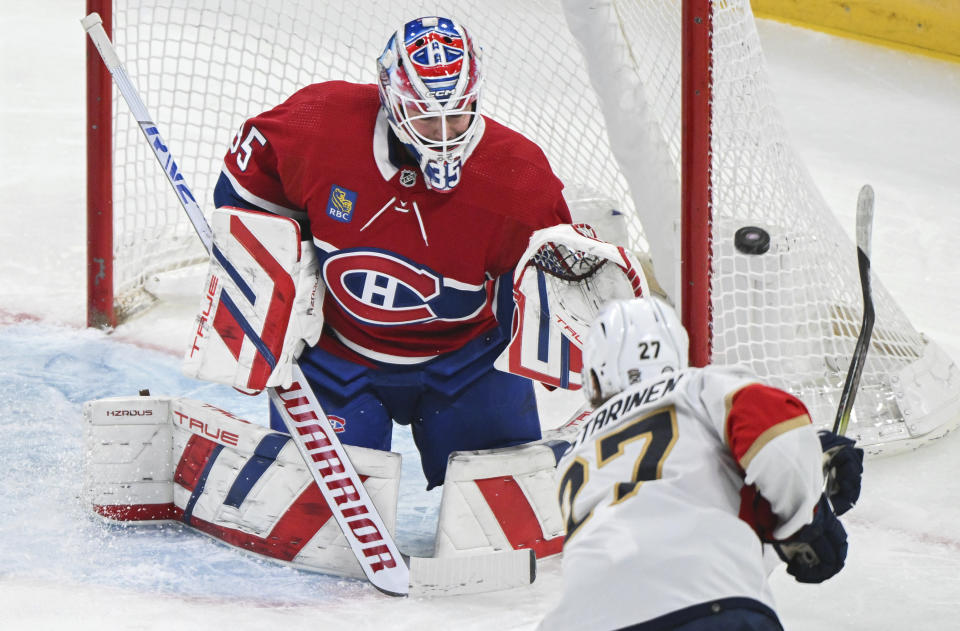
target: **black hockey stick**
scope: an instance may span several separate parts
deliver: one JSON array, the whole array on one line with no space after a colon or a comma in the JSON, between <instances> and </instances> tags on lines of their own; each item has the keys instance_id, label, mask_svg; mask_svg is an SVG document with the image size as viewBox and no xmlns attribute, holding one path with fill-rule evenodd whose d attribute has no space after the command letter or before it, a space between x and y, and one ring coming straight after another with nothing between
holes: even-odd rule
<instances>
[{"instance_id":1,"label":"black hockey stick","mask_svg":"<svg viewBox=\"0 0 960 631\"><path fill-rule=\"evenodd\" d=\"M846 433L870 343L875 318L870 279L870 261L871 237L874 209L874 191L870 185L864 185L861 189L857 200L856 233L858 264L863 300L863 316L861 328L841 394L837 415L833 428L835 434L842 435Z\"/></svg>"}]
</instances>

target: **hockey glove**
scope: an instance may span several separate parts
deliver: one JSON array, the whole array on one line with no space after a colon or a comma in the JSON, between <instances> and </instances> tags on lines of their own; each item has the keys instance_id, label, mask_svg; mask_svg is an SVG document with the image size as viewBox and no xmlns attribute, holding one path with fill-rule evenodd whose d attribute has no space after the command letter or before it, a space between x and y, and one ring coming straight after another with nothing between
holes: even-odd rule
<instances>
[{"instance_id":1,"label":"hockey glove","mask_svg":"<svg viewBox=\"0 0 960 631\"><path fill-rule=\"evenodd\" d=\"M837 516L842 515L855 505L860 496L864 453L862 449L855 447L855 440L822 429L818 434L823 452L824 477L826 481L826 493Z\"/></svg>"},{"instance_id":2,"label":"hockey glove","mask_svg":"<svg viewBox=\"0 0 960 631\"><path fill-rule=\"evenodd\" d=\"M531 236L528 248L520 258L513 276L513 292L515 300L511 341L494 363L497 369L527 377L553 387L579 389L581 382L580 372L570 367L580 364L583 340L591 323L604 304L615 299L628 299L650 295L650 290L640 262L625 248L596 239L592 228L584 224L562 224L536 231ZM541 313L549 313L551 325L548 331L540 327Z\"/></svg>"},{"instance_id":3,"label":"hockey glove","mask_svg":"<svg viewBox=\"0 0 960 631\"><path fill-rule=\"evenodd\" d=\"M843 568L848 548L846 531L831 508L824 494L815 509L813 521L786 540L772 544L780 558L787 563L787 572L800 583L820 583L832 577Z\"/></svg>"}]
</instances>

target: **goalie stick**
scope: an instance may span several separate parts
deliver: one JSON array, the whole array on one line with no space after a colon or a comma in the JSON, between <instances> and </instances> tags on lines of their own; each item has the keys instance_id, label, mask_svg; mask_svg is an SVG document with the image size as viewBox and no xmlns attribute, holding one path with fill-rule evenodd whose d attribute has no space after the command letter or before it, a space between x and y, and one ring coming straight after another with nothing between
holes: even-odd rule
<instances>
[{"instance_id":1,"label":"goalie stick","mask_svg":"<svg viewBox=\"0 0 960 631\"><path fill-rule=\"evenodd\" d=\"M833 428L834 434L845 435L848 426L860 379L868 351L875 317L870 280L870 261L871 237L874 209L874 191L870 185L864 185L858 194L856 221L856 232L858 264L863 300L863 315L861 328L841 394L837 415Z\"/></svg>"},{"instance_id":2,"label":"goalie stick","mask_svg":"<svg viewBox=\"0 0 960 631\"><path fill-rule=\"evenodd\" d=\"M285 425L369 581L380 591L391 596L473 593L499 590L531 583L535 577L535 556L531 550L508 550L479 555L433 558L406 557L402 555L371 500L298 364L293 363L293 385L286 388L268 388L268 395L283 419ZM208 253L213 250L213 233L203 213L125 69L97 13L92 13L80 20L147 140Z\"/></svg>"}]
</instances>

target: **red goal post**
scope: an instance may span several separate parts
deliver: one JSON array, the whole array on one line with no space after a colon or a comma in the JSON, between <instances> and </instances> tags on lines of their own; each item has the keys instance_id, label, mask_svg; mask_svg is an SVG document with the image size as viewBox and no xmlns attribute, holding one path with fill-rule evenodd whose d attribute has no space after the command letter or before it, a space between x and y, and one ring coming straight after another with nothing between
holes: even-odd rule
<instances>
[{"instance_id":1,"label":"red goal post","mask_svg":"<svg viewBox=\"0 0 960 631\"><path fill-rule=\"evenodd\" d=\"M485 66L484 111L539 143L566 186L565 195L579 221L616 215L626 219L619 231L600 236L651 255L660 282L681 312L691 337L691 363L745 364L765 381L793 392L807 404L818 426L831 425L862 315L854 244L828 207L790 143L773 98L749 0L484 0L449 0L443 9L468 27L482 44ZM408 19L435 10L437 3L414 0L373 0L366 2L255 0L88 0L87 10L99 12L127 68L190 179L200 207L209 209L223 154L242 120L277 104L303 85L326 80L375 81L374 62L391 31ZM88 321L91 326L113 326L155 301L155 285L164 274L206 259L125 107L117 102L108 76L93 51L88 53ZM850 431L873 452L908 447L943 434L960 420L960 370L934 343L916 331L879 281L873 283L877 320ZM734 245L739 230L758 227L767 238L764 248L745 250ZM882 199L882 182L873 182Z\"/></svg>"},{"instance_id":2,"label":"red goal post","mask_svg":"<svg viewBox=\"0 0 960 631\"><path fill-rule=\"evenodd\" d=\"M114 306L113 262L113 169L112 165L113 117L113 90L111 76L91 41L86 38L86 116L87 248L87 325L91 327L115 326L117 322ZM104 26L108 34L112 31L112 3L90 0L87 5L87 14L109 8L104 18Z\"/></svg>"},{"instance_id":3,"label":"red goal post","mask_svg":"<svg viewBox=\"0 0 960 631\"><path fill-rule=\"evenodd\" d=\"M682 116L681 185L681 289L680 294L681 318L690 336L690 365L704 366L710 363L712 348L712 330L710 314L710 270L711 236L710 199L712 98L711 83L712 58L711 54L713 6L711 0L687 0L683 2L681 28L682 61L681 68Z\"/></svg>"}]
</instances>

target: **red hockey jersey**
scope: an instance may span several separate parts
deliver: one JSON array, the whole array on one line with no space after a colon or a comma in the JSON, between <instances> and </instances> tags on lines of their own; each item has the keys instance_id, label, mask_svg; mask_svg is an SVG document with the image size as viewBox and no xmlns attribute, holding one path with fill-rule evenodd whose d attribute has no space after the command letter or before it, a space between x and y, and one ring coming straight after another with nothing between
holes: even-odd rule
<instances>
[{"instance_id":1,"label":"red hockey jersey","mask_svg":"<svg viewBox=\"0 0 960 631\"><path fill-rule=\"evenodd\" d=\"M521 135L484 116L480 140L464 163L460 184L450 193L433 192L425 186L421 171L414 166L398 168L389 159L388 124L382 112L376 86L329 82L307 86L278 107L245 122L227 153L222 172L236 196L257 207L309 222L327 290L324 302L325 320L345 346L368 358L391 363L417 363L461 347L465 342L495 326L495 279L514 268L534 230L571 221L561 193L562 186L539 147Z\"/></svg>"}]
</instances>

